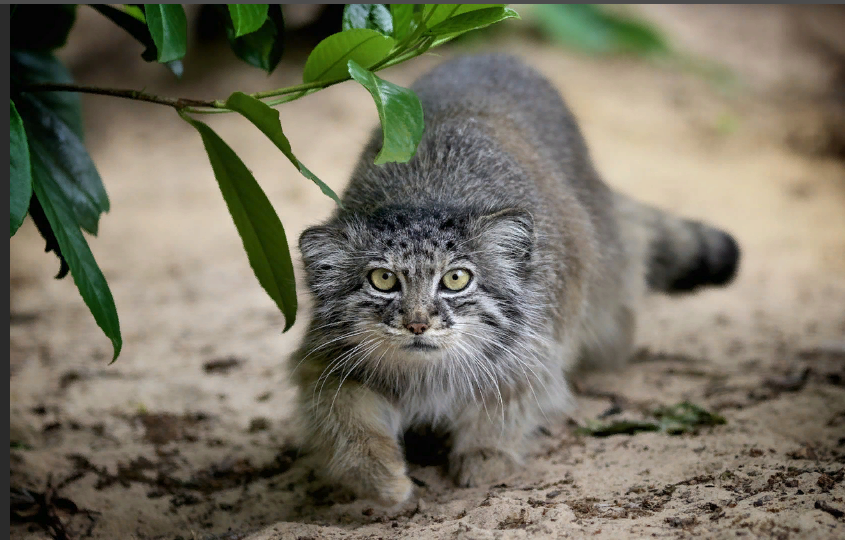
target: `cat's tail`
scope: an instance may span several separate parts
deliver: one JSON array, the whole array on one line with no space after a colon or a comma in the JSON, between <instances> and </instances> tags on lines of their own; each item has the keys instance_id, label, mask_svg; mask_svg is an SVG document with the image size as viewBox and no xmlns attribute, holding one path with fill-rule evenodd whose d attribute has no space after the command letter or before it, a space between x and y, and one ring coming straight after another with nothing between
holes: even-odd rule
<instances>
[{"instance_id":1,"label":"cat's tail","mask_svg":"<svg viewBox=\"0 0 845 540\"><path fill-rule=\"evenodd\" d=\"M704 286L720 286L729 284L737 273L740 257L739 247L735 239L728 233L700 222L677 217L661 210L638 202L618 193L616 198L619 211L621 232L629 246L636 247L639 256L643 258L646 284L653 292L678 293L690 292Z\"/></svg>"}]
</instances>

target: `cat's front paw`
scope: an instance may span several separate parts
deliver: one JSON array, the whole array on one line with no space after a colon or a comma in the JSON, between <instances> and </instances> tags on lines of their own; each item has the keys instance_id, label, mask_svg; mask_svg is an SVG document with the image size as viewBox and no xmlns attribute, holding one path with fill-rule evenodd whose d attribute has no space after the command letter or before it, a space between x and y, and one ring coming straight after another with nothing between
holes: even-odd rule
<instances>
[{"instance_id":1,"label":"cat's front paw","mask_svg":"<svg viewBox=\"0 0 845 540\"><path fill-rule=\"evenodd\" d=\"M383 480L377 488L377 497L378 502L385 506L392 507L403 503L409 500L413 492L413 484L409 477L403 474L387 480Z\"/></svg>"},{"instance_id":2,"label":"cat's front paw","mask_svg":"<svg viewBox=\"0 0 845 540\"><path fill-rule=\"evenodd\" d=\"M514 472L516 463L513 458L495 449L475 449L470 451L454 454L450 458L450 472L456 484L461 487L473 487L500 482Z\"/></svg>"},{"instance_id":3,"label":"cat's front paw","mask_svg":"<svg viewBox=\"0 0 845 540\"><path fill-rule=\"evenodd\" d=\"M342 482L345 486L353 490L358 497L372 500L384 506L391 507L404 503L412 496L414 485L408 476L405 463L396 456L388 456L386 452L381 452L381 460L374 459L373 454L380 448L372 444L367 451L361 455L347 456L347 469L343 475ZM396 454L400 453L397 445Z\"/></svg>"}]
</instances>

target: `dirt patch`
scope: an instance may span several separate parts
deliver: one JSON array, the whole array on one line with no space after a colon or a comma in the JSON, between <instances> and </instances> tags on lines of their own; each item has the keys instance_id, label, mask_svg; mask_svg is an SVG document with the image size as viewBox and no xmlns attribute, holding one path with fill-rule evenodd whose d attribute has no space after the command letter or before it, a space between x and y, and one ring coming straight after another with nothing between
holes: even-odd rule
<instances>
[{"instance_id":1,"label":"dirt patch","mask_svg":"<svg viewBox=\"0 0 845 540\"><path fill-rule=\"evenodd\" d=\"M835 508L823 501L817 500L814 506L814 508L821 510L831 515L835 518L840 519L845 517L845 511Z\"/></svg>"},{"instance_id":2,"label":"dirt patch","mask_svg":"<svg viewBox=\"0 0 845 540\"><path fill-rule=\"evenodd\" d=\"M597 166L611 184L646 201L716 224L736 234L745 255L738 279L730 288L687 297L650 299L641 316L638 338L642 351L630 365L616 372L580 374L574 379L579 407L570 421L553 418L537 435L537 448L517 474L496 485L457 490L446 475L436 433L409 434L405 439L417 492L403 508L383 509L318 482L305 456L297 452L290 414L293 392L285 378L283 360L299 343L303 324L282 335L283 318L255 280L195 132L167 109L85 95L87 139L113 203L92 246L116 297L125 343L122 358L109 367L110 348L70 282L52 280L57 266L28 222L11 242L10 324L10 474L18 504L10 532L13 539L61 538L60 525L71 538L203 539L374 538L549 538L734 537L738 531L753 537L826 539L844 534L845 400L845 165L834 157L798 151L782 138L783 107L749 93L723 94L702 78L632 61L580 58L523 38L484 45L518 54L541 70L563 91L581 122ZM255 91L299 82L301 67L294 56L269 78L229 57L224 46L214 60L227 76L211 77L209 58L187 57L185 79L177 85L165 68L139 62L131 40L119 31L105 36L124 73L98 68L71 34L70 61L84 83L141 88L169 95L217 98L237 89ZM378 119L368 93L353 85L342 85L280 109L287 133L300 158L335 190L341 191L366 135ZM282 217L291 245L299 232L331 213L333 203L310 184L248 122L226 115L208 120L245 160ZM686 401L721 415L725 423L674 436L653 432L595 438L576 434L588 420L644 419L652 410ZM384 75L404 85L440 59L427 56ZM725 114L736 121L729 133L718 127ZM301 296L299 320L305 320L310 302Z\"/></svg>"},{"instance_id":3,"label":"dirt patch","mask_svg":"<svg viewBox=\"0 0 845 540\"><path fill-rule=\"evenodd\" d=\"M11 520L12 524L27 524L27 530L34 533L37 527L56 540L70 540L78 535L74 531L78 530L81 537L90 537L96 524L97 512L80 508L75 502L57 494L68 481L54 487L49 479L46 488L42 493L13 487L10 491L10 500ZM77 517L83 518L81 523L70 524L71 521L79 521Z\"/></svg>"},{"instance_id":4,"label":"dirt patch","mask_svg":"<svg viewBox=\"0 0 845 540\"><path fill-rule=\"evenodd\" d=\"M203 371L207 374L226 374L242 365L244 361L233 357L229 357L225 358L221 358L207 361L203 365Z\"/></svg>"}]
</instances>

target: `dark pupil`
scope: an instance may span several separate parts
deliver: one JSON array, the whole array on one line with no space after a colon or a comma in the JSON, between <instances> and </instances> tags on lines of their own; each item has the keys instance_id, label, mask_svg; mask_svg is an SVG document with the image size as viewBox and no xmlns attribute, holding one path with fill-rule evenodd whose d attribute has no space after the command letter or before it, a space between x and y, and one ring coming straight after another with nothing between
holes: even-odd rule
<instances>
[{"instance_id":1,"label":"dark pupil","mask_svg":"<svg viewBox=\"0 0 845 540\"><path fill-rule=\"evenodd\" d=\"M382 276L382 280L387 281L389 277L388 273L383 273Z\"/></svg>"},{"instance_id":2,"label":"dark pupil","mask_svg":"<svg viewBox=\"0 0 845 540\"><path fill-rule=\"evenodd\" d=\"M456 281L459 279L459 275L456 273L455 272L452 276L452 278L455 282Z\"/></svg>"}]
</instances>

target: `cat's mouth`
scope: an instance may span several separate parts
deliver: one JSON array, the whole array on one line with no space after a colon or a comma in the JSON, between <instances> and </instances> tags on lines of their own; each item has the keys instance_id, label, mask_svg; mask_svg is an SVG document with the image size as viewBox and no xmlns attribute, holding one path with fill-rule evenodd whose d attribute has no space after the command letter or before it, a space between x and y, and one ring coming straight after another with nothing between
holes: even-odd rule
<instances>
[{"instance_id":1,"label":"cat's mouth","mask_svg":"<svg viewBox=\"0 0 845 540\"><path fill-rule=\"evenodd\" d=\"M414 338L412 342L403 347L414 350L425 351L431 351L436 350L440 347L432 343L421 338Z\"/></svg>"}]
</instances>

